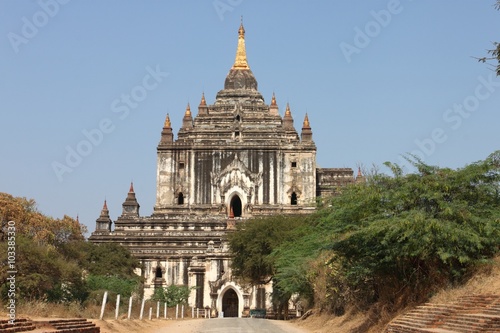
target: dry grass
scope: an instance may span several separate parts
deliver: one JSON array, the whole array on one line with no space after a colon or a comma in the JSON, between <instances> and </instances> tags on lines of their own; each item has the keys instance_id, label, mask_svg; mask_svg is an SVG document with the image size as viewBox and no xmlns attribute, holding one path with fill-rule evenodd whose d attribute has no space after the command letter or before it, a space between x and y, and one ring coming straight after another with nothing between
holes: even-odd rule
<instances>
[{"instance_id":1,"label":"dry grass","mask_svg":"<svg viewBox=\"0 0 500 333\"><path fill-rule=\"evenodd\" d=\"M462 296L478 294L500 294L500 256L494 259L492 265L487 265L479 270L471 279L469 279L465 285L458 288L452 288L444 290L432 297L429 302L434 303L445 303L453 301Z\"/></svg>"},{"instance_id":2,"label":"dry grass","mask_svg":"<svg viewBox=\"0 0 500 333\"><path fill-rule=\"evenodd\" d=\"M376 333L383 332L386 325L398 315L406 312L410 308L402 309L399 313L393 314L383 308L374 305L371 310L364 313L351 309L342 316L336 316L325 314L315 314L304 320L294 320L296 324L315 333L343 332L346 333ZM486 265L477 272L467 283L460 287L443 290L431 298L428 302L437 303L446 303L454 301L461 296L477 294L500 294L500 256L493 260L493 265Z\"/></svg>"}]
</instances>

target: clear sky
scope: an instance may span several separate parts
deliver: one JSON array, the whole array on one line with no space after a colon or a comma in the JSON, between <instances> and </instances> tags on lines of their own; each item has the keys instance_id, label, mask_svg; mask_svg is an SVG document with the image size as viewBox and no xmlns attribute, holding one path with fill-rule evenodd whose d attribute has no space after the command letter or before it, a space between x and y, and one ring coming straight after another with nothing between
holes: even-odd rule
<instances>
[{"instance_id":1,"label":"clear sky","mask_svg":"<svg viewBox=\"0 0 500 333\"><path fill-rule=\"evenodd\" d=\"M455 168L484 158L500 147L500 79L493 76L492 68L473 59L485 55L492 42L500 40L500 13L493 8L494 0L457 0L289 1L212 0L202 1L166 1L0 0L0 159L0 191L35 199L41 212L55 217L76 216L92 231L106 197L113 221L119 214L132 180L144 216L152 213L156 195L156 150L165 117L169 113L176 134L189 101L195 114L203 91L209 104L213 103L234 60L241 15L244 21L248 61L268 104L274 90L282 116L288 101L299 132L307 111L317 146L317 165L324 167L380 166L386 161L401 163L400 155L412 151L430 164Z\"/></svg>"}]
</instances>

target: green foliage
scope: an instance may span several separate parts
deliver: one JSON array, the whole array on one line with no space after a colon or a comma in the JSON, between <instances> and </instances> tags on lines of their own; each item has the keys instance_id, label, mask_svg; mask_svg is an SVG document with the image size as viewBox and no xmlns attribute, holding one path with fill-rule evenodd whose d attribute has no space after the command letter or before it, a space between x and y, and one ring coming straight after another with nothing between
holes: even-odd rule
<instances>
[{"instance_id":1,"label":"green foliage","mask_svg":"<svg viewBox=\"0 0 500 333\"><path fill-rule=\"evenodd\" d=\"M39 243L20 235L16 237L16 269L18 273L16 275L16 294L18 298L24 300L32 300L39 299L51 301L81 301L87 296L81 270L75 262L68 262L64 256L60 254L54 246ZM0 271L0 277L4 282L7 275L7 267L3 265ZM1 294L4 299L7 295L7 285L3 284L1 290ZM6 253L2 251L0 254L0 262L6 262Z\"/></svg>"},{"instance_id":2,"label":"green foliage","mask_svg":"<svg viewBox=\"0 0 500 333\"><path fill-rule=\"evenodd\" d=\"M156 288L151 300L155 301L166 302L168 307L175 306L179 304L187 304L187 302L191 291L197 287L192 287L173 285L171 285L165 288Z\"/></svg>"},{"instance_id":3,"label":"green foliage","mask_svg":"<svg viewBox=\"0 0 500 333\"><path fill-rule=\"evenodd\" d=\"M237 230L228 235L229 246L234 256L232 263L233 274L237 277L255 284L259 284L271 278L275 273L275 258L272 254L292 233L294 229L304 223L304 217L271 216L266 218L252 219L237 225Z\"/></svg>"},{"instance_id":4,"label":"green foliage","mask_svg":"<svg viewBox=\"0 0 500 333\"><path fill-rule=\"evenodd\" d=\"M86 280L87 286L89 290L94 291L107 291L114 294L119 294L123 297L130 297L132 293L138 291L139 283L139 279L138 275L132 278L126 278L114 276L89 275Z\"/></svg>"},{"instance_id":5,"label":"green foliage","mask_svg":"<svg viewBox=\"0 0 500 333\"><path fill-rule=\"evenodd\" d=\"M90 275L101 276L111 276L122 277L126 279L136 277L134 270L140 266L139 261L131 255L127 248L115 243L108 243L96 244L88 242L75 242L70 244L64 244L60 246L60 251L68 257L75 259Z\"/></svg>"},{"instance_id":6,"label":"green foliage","mask_svg":"<svg viewBox=\"0 0 500 333\"><path fill-rule=\"evenodd\" d=\"M391 177L384 175L376 175L368 183L347 188L340 197L335 198L328 218L333 228L333 236L329 247L339 257L347 284L360 300L371 302L384 298L390 302L398 302L398 297L408 301L425 299L433 290L449 283L459 282L470 269L498 253L500 242L500 178L499 151L486 159L457 170L429 166L418 160L411 160L418 172L404 176L398 173Z\"/></svg>"}]
</instances>

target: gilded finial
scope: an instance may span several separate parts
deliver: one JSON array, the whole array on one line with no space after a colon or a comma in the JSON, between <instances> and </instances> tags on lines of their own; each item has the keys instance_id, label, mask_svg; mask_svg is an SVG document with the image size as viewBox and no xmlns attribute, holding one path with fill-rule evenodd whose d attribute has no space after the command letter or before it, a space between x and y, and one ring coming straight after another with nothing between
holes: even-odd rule
<instances>
[{"instance_id":1,"label":"gilded finial","mask_svg":"<svg viewBox=\"0 0 500 333\"><path fill-rule=\"evenodd\" d=\"M133 182L131 182L130 189L129 188L129 193L134 193Z\"/></svg>"},{"instance_id":2,"label":"gilded finial","mask_svg":"<svg viewBox=\"0 0 500 333\"><path fill-rule=\"evenodd\" d=\"M245 43L245 29L244 29L242 21L241 22L238 32L239 37L238 38L238 43L235 61L233 65L232 69L250 69L247 62Z\"/></svg>"},{"instance_id":3,"label":"gilded finial","mask_svg":"<svg viewBox=\"0 0 500 333\"><path fill-rule=\"evenodd\" d=\"M204 93L203 91L201 100L200 105L202 106L206 106L206 102L204 94Z\"/></svg>"},{"instance_id":4,"label":"gilded finial","mask_svg":"<svg viewBox=\"0 0 500 333\"><path fill-rule=\"evenodd\" d=\"M285 112L285 116L287 117L291 117L291 113L289 104L288 102L286 108Z\"/></svg>"},{"instance_id":5,"label":"gilded finial","mask_svg":"<svg viewBox=\"0 0 500 333\"><path fill-rule=\"evenodd\" d=\"M164 125L165 128L171 128L171 121L168 113L167 113Z\"/></svg>"},{"instance_id":6,"label":"gilded finial","mask_svg":"<svg viewBox=\"0 0 500 333\"><path fill-rule=\"evenodd\" d=\"M310 128L310 125L307 113L306 113L303 124L303 128Z\"/></svg>"},{"instance_id":7,"label":"gilded finial","mask_svg":"<svg viewBox=\"0 0 500 333\"><path fill-rule=\"evenodd\" d=\"M277 105L274 91L273 93L271 102L271 106L275 106Z\"/></svg>"},{"instance_id":8,"label":"gilded finial","mask_svg":"<svg viewBox=\"0 0 500 333\"><path fill-rule=\"evenodd\" d=\"M191 115L190 104L188 103L186 108L185 115L186 116L190 117Z\"/></svg>"},{"instance_id":9,"label":"gilded finial","mask_svg":"<svg viewBox=\"0 0 500 333\"><path fill-rule=\"evenodd\" d=\"M104 201L103 210L108 210L106 198Z\"/></svg>"}]
</instances>

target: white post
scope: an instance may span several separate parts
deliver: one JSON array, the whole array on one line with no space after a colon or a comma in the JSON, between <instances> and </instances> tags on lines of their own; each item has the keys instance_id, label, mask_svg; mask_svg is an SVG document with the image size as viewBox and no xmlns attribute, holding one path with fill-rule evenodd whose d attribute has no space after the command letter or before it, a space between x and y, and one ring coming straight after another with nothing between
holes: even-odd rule
<instances>
[{"instance_id":1,"label":"white post","mask_svg":"<svg viewBox=\"0 0 500 333\"><path fill-rule=\"evenodd\" d=\"M105 307L107 299L108 292L106 290L103 296L103 300L101 310L100 316L100 320L102 320L103 319Z\"/></svg>"},{"instance_id":2,"label":"white post","mask_svg":"<svg viewBox=\"0 0 500 333\"><path fill-rule=\"evenodd\" d=\"M191 313L192 311L191 316L192 320L194 317L194 307L192 307L192 310Z\"/></svg>"},{"instance_id":3,"label":"white post","mask_svg":"<svg viewBox=\"0 0 500 333\"><path fill-rule=\"evenodd\" d=\"M184 305L182 305L181 310L181 319L184 319Z\"/></svg>"},{"instance_id":4,"label":"white post","mask_svg":"<svg viewBox=\"0 0 500 333\"><path fill-rule=\"evenodd\" d=\"M117 297L116 304L115 315L115 319L117 320L119 315L119 311L120 299L120 294L118 294Z\"/></svg>"},{"instance_id":5,"label":"white post","mask_svg":"<svg viewBox=\"0 0 500 333\"><path fill-rule=\"evenodd\" d=\"M176 308L175 318L177 321L178 317L179 306L177 303Z\"/></svg>"},{"instance_id":6,"label":"white post","mask_svg":"<svg viewBox=\"0 0 500 333\"><path fill-rule=\"evenodd\" d=\"M199 318L199 308L197 308L196 311L196 318Z\"/></svg>"},{"instance_id":7,"label":"white post","mask_svg":"<svg viewBox=\"0 0 500 333\"><path fill-rule=\"evenodd\" d=\"M149 310L149 320L152 320L152 307L150 307Z\"/></svg>"},{"instance_id":8,"label":"white post","mask_svg":"<svg viewBox=\"0 0 500 333\"><path fill-rule=\"evenodd\" d=\"M130 296L129 301L128 313L128 317L127 317L130 321L131 316L132 304L132 300L133 300L132 296Z\"/></svg>"},{"instance_id":9,"label":"white post","mask_svg":"<svg viewBox=\"0 0 500 333\"><path fill-rule=\"evenodd\" d=\"M160 301L158 301L157 304L156 318L159 318L160 314L159 316L160 312Z\"/></svg>"},{"instance_id":10,"label":"white post","mask_svg":"<svg viewBox=\"0 0 500 333\"><path fill-rule=\"evenodd\" d=\"M145 303L145 299L143 298L141 306L140 315L140 320L144 319L143 318L144 309Z\"/></svg>"},{"instance_id":11,"label":"white post","mask_svg":"<svg viewBox=\"0 0 500 333\"><path fill-rule=\"evenodd\" d=\"M164 305L164 319L167 319L167 302L165 302Z\"/></svg>"}]
</instances>

